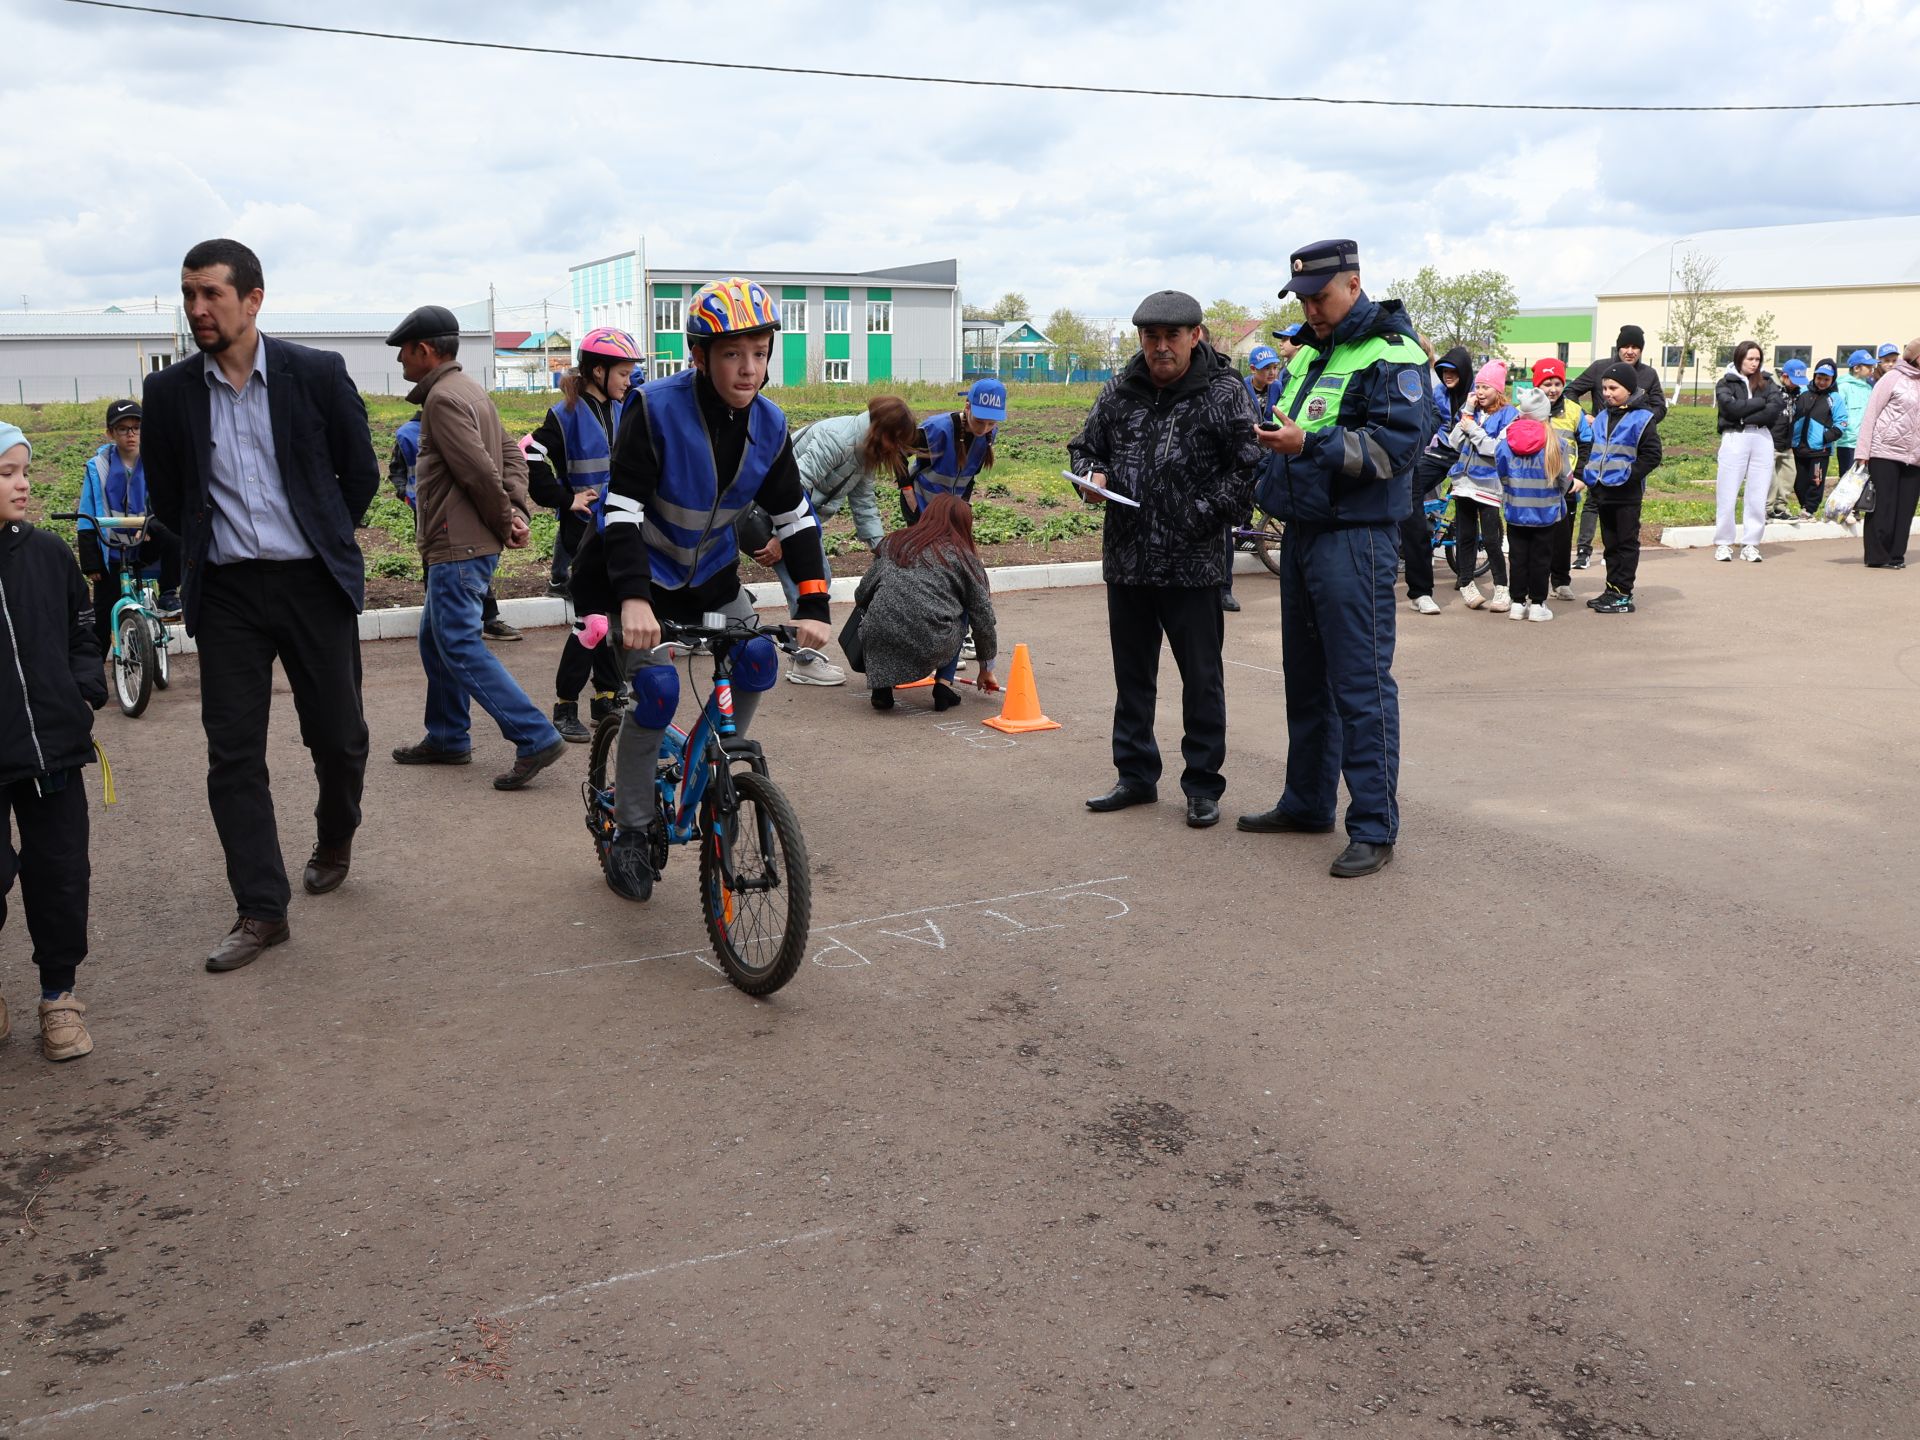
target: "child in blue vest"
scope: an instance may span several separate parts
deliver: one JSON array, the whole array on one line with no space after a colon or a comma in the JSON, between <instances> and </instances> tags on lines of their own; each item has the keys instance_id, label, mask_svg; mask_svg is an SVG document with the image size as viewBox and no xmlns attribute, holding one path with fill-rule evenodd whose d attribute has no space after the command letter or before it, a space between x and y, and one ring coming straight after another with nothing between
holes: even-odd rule
<instances>
[{"instance_id":1,"label":"child in blue vest","mask_svg":"<svg viewBox=\"0 0 1920 1440\"><path fill-rule=\"evenodd\" d=\"M797 590L796 638L801 647L821 651L828 642L828 585L819 525L802 483L783 412L763 394L774 336L780 327L778 307L759 284L737 276L704 285L687 305L686 332L691 368L645 385L624 405L611 460L604 529L588 539L575 563L574 591L584 610L592 610L596 588L617 611L633 699L618 737L614 837L606 859L606 881L619 895L639 901L651 897L655 877L648 854L648 836L658 817L654 775L661 742L679 701L679 679L669 647L661 645L661 618L692 624L709 612L749 620L755 611L739 580L736 520L756 501L769 515ZM745 734L764 693L778 681L778 652L769 640L758 636L734 650L735 727Z\"/></svg>"},{"instance_id":2,"label":"child in blue vest","mask_svg":"<svg viewBox=\"0 0 1920 1440\"><path fill-rule=\"evenodd\" d=\"M1573 473L1571 448L1563 431L1552 424L1552 400L1537 386L1522 393L1516 405L1518 416L1502 432L1494 460L1501 486L1512 576L1510 618L1544 622L1554 617L1547 603L1559 532L1568 515L1568 492L1581 488Z\"/></svg>"},{"instance_id":3,"label":"child in blue vest","mask_svg":"<svg viewBox=\"0 0 1920 1440\"><path fill-rule=\"evenodd\" d=\"M1254 403L1257 420L1264 423L1272 420L1274 408L1278 405L1281 393L1280 375L1282 363L1277 352L1271 346L1261 345L1253 348L1248 357L1249 373L1243 377Z\"/></svg>"},{"instance_id":4,"label":"child in blue vest","mask_svg":"<svg viewBox=\"0 0 1920 1440\"><path fill-rule=\"evenodd\" d=\"M969 501L977 476L994 464L994 446L998 425L1006 419L1007 394L1004 384L995 378L980 378L969 387L963 410L931 416L921 425L915 448L924 452L900 483L903 521L910 526L936 494L951 494Z\"/></svg>"},{"instance_id":5,"label":"child in blue vest","mask_svg":"<svg viewBox=\"0 0 1920 1440\"><path fill-rule=\"evenodd\" d=\"M1448 438L1460 456L1450 475L1455 511L1455 539L1454 562L1458 587L1468 608L1477 609L1489 604L1474 582L1482 536L1494 584L1490 610L1506 613L1511 608L1506 560L1502 547L1501 492L1494 461L1500 434L1518 413L1506 400L1506 364L1496 360L1485 363L1475 375L1472 397Z\"/></svg>"},{"instance_id":6,"label":"child in blue vest","mask_svg":"<svg viewBox=\"0 0 1920 1440\"><path fill-rule=\"evenodd\" d=\"M570 556L577 554L589 532L604 528L605 497L613 443L626 400L637 388L634 378L642 352L631 334L603 326L587 333L578 348L576 367L561 377L562 403L551 408L525 445L529 466L529 493L536 502L554 509L560 518L554 547ZM594 684L589 716L594 723L619 708L620 676L609 646L585 647L577 634L569 634L557 666L552 723L565 740L584 744L592 732L578 717L578 699L590 676Z\"/></svg>"},{"instance_id":7,"label":"child in blue vest","mask_svg":"<svg viewBox=\"0 0 1920 1440\"><path fill-rule=\"evenodd\" d=\"M1616 360L1603 372L1598 391L1603 407L1593 419L1594 438L1585 478L1597 507L1606 571L1606 591L1587 602L1589 608L1603 614L1634 613L1633 594L1639 554L1639 526L1647 476L1660 464L1664 454L1653 409L1631 407L1640 382L1634 365Z\"/></svg>"},{"instance_id":8,"label":"child in blue vest","mask_svg":"<svg viewBox=\"0 0 1920 1440\"><path fill-rule=\"evenodd\" d=\"M119 569L130 566L138 577L157 576L160 588L159 605L165 619L178 619L180 612L178 593L181 549L178 537L154 518L139 532L97 526L89 517L147 515L148 501L143 462L140 457L141 406L131 399L112 401L106 412L107 440L86 463L79 503L76 533L81 571L91 581L95 633L103 656L111 653L112 611L120 596Z\"/></svg>"}]
</instances>

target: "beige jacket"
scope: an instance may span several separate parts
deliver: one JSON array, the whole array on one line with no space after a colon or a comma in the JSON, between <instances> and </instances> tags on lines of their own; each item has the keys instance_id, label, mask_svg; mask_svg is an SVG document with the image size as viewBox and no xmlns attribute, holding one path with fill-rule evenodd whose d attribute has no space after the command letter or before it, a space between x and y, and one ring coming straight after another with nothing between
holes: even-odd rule
<instances>
[{"instance_id":1,"label":"beige jacket","mask_svg":"<svg viewBox=\"0 0 1920 1440\"><path fill-rule=\"evenodd\" d=\"M416 540L424 565L500 554L509 535L514 511L530 515L526 462L516 443L510 439L486 390L464 374L457 361L447 361L415 385L407 398L422 409L416 492Z\"/></svg>"}]
</instances>

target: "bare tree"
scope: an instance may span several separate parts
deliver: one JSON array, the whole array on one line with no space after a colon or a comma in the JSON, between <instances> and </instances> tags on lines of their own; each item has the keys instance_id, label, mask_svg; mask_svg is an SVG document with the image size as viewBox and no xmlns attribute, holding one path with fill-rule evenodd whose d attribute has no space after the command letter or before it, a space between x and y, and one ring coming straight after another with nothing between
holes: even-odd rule
<instances>
[{"instance_id":1,"label":"bare tree","mask_svg":"<svg viewBox=\"0 0 1920 1440\"><path fill-rule=\"evenodd\" d=\"M1720 260L1698 251L1686 251L1680 259L1666 326L1659 334L1663 344L1677 348L1674 381L1676 403L1679 399L1683 372L1690 364L1698 386L1701 351L1716 348L1744 324L1745 313L1717 292Z\"/></svg>"}]
</instances>

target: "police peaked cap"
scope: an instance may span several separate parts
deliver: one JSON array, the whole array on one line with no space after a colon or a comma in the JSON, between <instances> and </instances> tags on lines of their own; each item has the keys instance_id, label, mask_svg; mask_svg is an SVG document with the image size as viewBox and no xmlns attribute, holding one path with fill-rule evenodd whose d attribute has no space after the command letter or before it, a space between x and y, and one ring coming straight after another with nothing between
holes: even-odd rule
<instances>
[{"instance_id":1,"label":"police peaked cap","mask_svg":"<svg viewBox=\"0 0 1920 1440\"><path fill-rule=\"evenodd\" d=\"M460 322L450 309L437 305L425 305L414 309L387 337L384 344L396 347L412 342L459 335Z\"/></svg>"}]
</instances>

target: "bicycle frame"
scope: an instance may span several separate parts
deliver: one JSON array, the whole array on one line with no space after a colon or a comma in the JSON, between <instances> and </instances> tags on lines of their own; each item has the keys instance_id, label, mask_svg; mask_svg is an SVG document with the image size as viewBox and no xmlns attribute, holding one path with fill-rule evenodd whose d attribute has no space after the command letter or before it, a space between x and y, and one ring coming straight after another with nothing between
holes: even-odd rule
<instances>
[{"instance_id":1,"label":"bicycle frame","mask_svg":"<svg viewBox=\"0 0 1920 1440\"><path fill-rule=\"evenodd\" d=\"M664 816L669 844L689 844L696 838L700 806L710 784L720 785L719 808L724 812L733 808L730 766L736 760L746 760L758 773L768 773L759 743L738 738L734 716L731 641L716 650L709 641L687 646L689 681L692 677L692 656L704 652L714 657L715 669L709 695L692 727L686 730L669 723L661 754L674 763L655 777L659 792L659 813Z\"/></svg>"}]
</instances>

